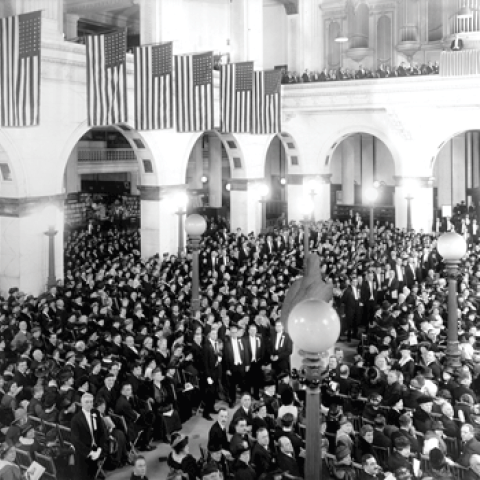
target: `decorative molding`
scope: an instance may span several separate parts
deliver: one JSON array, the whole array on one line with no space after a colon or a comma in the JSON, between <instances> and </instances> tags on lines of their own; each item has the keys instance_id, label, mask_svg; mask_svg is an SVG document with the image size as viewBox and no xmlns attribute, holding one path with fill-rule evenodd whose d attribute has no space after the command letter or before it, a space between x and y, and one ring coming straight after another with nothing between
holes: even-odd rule
<instances>
[{"instance_id":1,"label":"decorative molding","mask_svg":"<svg viewBox=\"0 0 480 480\"><path fill-rule=\"evenodd\" d=\"M0 197L0 216L21 218L27 216L37 213L48 204L55 204L59 209L63 210L64 202L66 198L66 194L58 194L56 195L44 196L24 197L20 198Z\"/></svg>"},{"instance_id":2,"label":"decorative molding","mask_svg":"<svg viewBox=\"0 0 480 480\"><path fill-rule=\"evenodd\" d=\"M405 140L412 140L412 135L398 115L397 111L391 110L387 110L387 117L389 121L391 127L397 131Z\"/></svg>"},{"instance_id":3,"label":"decorative molding","mask_svg":"<svg viewBox=\"0 0 480 480\"><path fill-rule=\"evenodd\" d=\"M183 192L187 192L187 185L183 184L177 185L138 185L137 188L140 193L140 200L149 201L159 201L164 199L168 196L174 193Z\"/></svg>"},{"instance_id":4,"label":"decorative molding","mask_svg":"<svg viewBox=\"0 0 480 480\"><path fill-rule=\"evenodd\" d=\"M424 177L406 176L393 176L395 183L395 187L401 187L405 186L405 182L410 181L417 183L419 187L424 188L432 188L434 181L434 177L428 177L422 176Z\"/></svg>"}]
</instances>

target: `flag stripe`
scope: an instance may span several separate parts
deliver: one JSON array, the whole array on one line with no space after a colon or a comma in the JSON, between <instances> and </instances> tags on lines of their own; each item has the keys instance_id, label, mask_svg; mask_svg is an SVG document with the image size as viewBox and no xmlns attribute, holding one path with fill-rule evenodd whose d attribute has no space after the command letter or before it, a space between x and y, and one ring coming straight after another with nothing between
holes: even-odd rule
<instances>
[{"instance_id":1,"label":"flag stripe","mask_svg":"<svg viewBox=\"0 0 480 480\"><path fill-rule=\"evenodd\" d=\"M0 19L0 124L4 127L18 127L35 126L39 124L40 78L41 30L41 11L24 14Z\"/></svg>"},{"instance_id":2,"label":"flag stripe","mask_svg":"<svg viewBox=\"0 0 480 480\"><path fill-rule=\"evenodd\" d=\"M104 126L127 122L126 81L126 35L125 31L110 34L92 35L86 37L87 67L87 98L88 122L90 126Z\"/></svg>"},{"instance_id":3,"label":"flag stripe","mask_svg":"<svg viewBox=\"0 0 480 480\"><path fill-rule=\"evenodd\" d=\"M281 129L281 99L280 72L274 71L261 71L255 73L253 103L253 119L252 134L269 134L280 133Z\"/></svg>"},{"instance_id":4,"label":"flag stripe","mask_svg":"<svg viewBox=\"0 0 480 480\"><path fill-rule=\"evenodd\" d=\"M210 52L200 54L175 56L175 101L176 123L177 131L181 132L202 131L214 129L213 102L213 54ZM171 91L171 84L167 89Z\"/></svg>"}]
</instances>

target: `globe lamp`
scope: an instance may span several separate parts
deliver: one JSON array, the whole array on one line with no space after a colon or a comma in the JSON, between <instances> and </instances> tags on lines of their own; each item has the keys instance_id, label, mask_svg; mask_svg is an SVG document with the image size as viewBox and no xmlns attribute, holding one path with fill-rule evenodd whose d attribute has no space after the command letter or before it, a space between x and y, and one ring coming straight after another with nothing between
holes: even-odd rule
<instances>
[{"instance_id":1,"label":"globe lamp","mask_svg":"<svg viewBox=\"0 0 480 480\"><path fill-rule=\"evenodd\" d=\"M447 262L458 262L466 253L466 243L463 237L457 233L453 232L447 232L440 236L438 240L437 247L438 252L443 258Z\"/></svg>"},{"instance_id":2,"label":"globe lamp","mask_svg":"<svg viewBox=\"0 0 480 480\"><path fill-rule=\"evenodd\" d=\"M193 236L201 236L206 231L207 225L206 221L205 221L204 217L198 214L192 214L187 217L185 221L185 229L188 235Z\"/></svg>"}]
</instances>

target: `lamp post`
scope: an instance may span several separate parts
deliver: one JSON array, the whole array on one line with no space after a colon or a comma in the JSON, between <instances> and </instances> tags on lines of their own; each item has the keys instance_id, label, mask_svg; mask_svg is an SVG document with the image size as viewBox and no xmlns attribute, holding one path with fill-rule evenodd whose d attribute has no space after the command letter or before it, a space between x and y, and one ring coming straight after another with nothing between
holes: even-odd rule
<instances>
[{"instance_id":1,"label":"lamp post","mask_svg":"<svg viewBox=\"0 0 480 480\"><path fill-rule=\"evenodd\" d=\"M175 204L178 208L175 212L176 215L178 215L178 257L180 258L185 248L184 243L184 233L183 218L186 213L186 207L188 202L188 198L187 194L182 192L175 195L174 200Z\"/></svg>"},{"instance_id":2,"label":"lamp post","mask_svg":"<svg viewBox=\"0 0 480 480\"><path fill-rule=\"evenodd\" d=\"M374 204L378 197L378 191L376 187L371 187L366 190L366 197L370 205L370 225L369 238L370 248L373 248L374 240Z\"/></svg>"},{"instance_id":3,"label":"lamp post","mask_svg":"<svg viewBox=\"0 0 480 480\"><path fill-rule=\"evenodd\" d=\"M306 269L307 259L309 252L309 220L311 216L314 209L314 205L313 200L306 199L301 202L301 208L304 214L303 224L304 230L304 270Z\"/></svg>"},{"instance_id":4,"label":"lamp post","mask_svg":"<svg viewBox=\"0 0 480 480\"><path fill-rule=\"evenodd\" d=\"M317 480L322 478L321 473L322 460L321 453L320 407L321 403L320 392L321 383L326 368L322 367L322 353L332 347L338 339L340 332L340 322L337 312L330 304L322 300L305 300L296 305L292 310L288 319L288 330L295 346L302 357L302 367L299 374L302 382L306 385L306 457L305 480Z\"/></svg>"},{"instance_id":5,"label":"lamp post","mask_svg":"<svg viewBox=\"0 0 480 480\"><path fill-rule=\"evenodd\" d=\"M48 273L47 284L48 290L56 286L55 263L55 237L57 233L56 227L58 210L54 205L48 205L43 212L48 228L45 234L48 238Z\"/></svg>"},{"instance_id":6,"label":"lamp post","mask_svg":"<svg viewBox=\"0 0 480 480\"><path fill-rule=\"evenodd\" d=\"M448 279L448 318L447 341L447 348L446 353L448 366L455 367L461 367L458 337L458 313L457 290L457 281L456 276L459 263L462 258L466 253L466 243L464 237L454 232L449 232L442 235L438 238L437 249L446 264Z\"/></svg>"},{"instance_id":7,"label":"lamp post","mask_svg":"<svg viewBox=\"0 0 480 480\"><path fill-rule=\"evenodd\" d=\"M191 305L192 313L195 317L195 312L199 310L200 306L199 291L199 253L201 238L207 228L207 224L204 218L200 215L196 214L192 214L187 217L185 221L185 229L191 242L192 252L192 296Z\"/></svg>"},{"instance_id":8,"label":"lamp post","mask_svg":"<svg viewBox=\"0 0 480 480\"><path fill-rule=\"evenodd\" d=\"M265 232L267 228L266 221L266 205L267 201L266 199L269 193L269 187L266 183L262 183L258 185L258 192L260 196L260 200L259 201L261 205L261 233Z\"/></svg>"},{"instance_id":9,"label":"lamp post","mask_svg":"<svg viewBox=\"0 0 480 480\"><path fill-rule=\"evenodd\" d=\"M412 229L411 208L411 201L413 200L414 196L413 191L414 193L414 186L415 188L414 182L410 180L406 180L404 183L405 190L406 190L407 210L407 232L411 231Z\"/></svg>"}]
</instances>

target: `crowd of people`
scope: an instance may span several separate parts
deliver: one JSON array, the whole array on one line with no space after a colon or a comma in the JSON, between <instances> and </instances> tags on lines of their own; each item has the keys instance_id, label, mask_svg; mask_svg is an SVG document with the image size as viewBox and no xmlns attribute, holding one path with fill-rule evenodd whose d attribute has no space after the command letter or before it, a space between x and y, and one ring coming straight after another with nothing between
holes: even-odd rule
<instances>
[{"instance_id":1,"label":"crowd of people","mask_svg":"<svg viewBox=\"0 0 480 480\"><path fill-rule=\"evenodd\" d=\"M19 449L35 459L53 458L63 478L88 479L102 476L102 471L132 464L138 452L154 450L156 441L170 444L171 452L167 459L171 479L275 479L303 477L305 458L305 392L289 362L294 348L281 320L281 308L290 285L302 274L304 229L294 223L264 235L229 233L224 224L209 229L200 252L200 308L191 313L191 253L140 258L139 231L97 227L70 233L65 244L65 279L37 298L12 287L0 306L0 437L4 443L0 453L0 478L21 478L15 463ZM339 345L328 361L322 384L322 433L323 478L372 480L392 474L396 479L467 476L471 480L480 479L480 406L477 402L480 385L480 354L475 350L477 333L477 289L480 283L480 246L476 235L468 236L469 250L458 271L459 348L461 353L455 365L446 363L447 283L443 264L436 250L436 234L409 232L387 225L376 227L374 246L369 244L368 228L355 219L310 223L310 249L320 260L319 278L332 286L334 303L342 322L342 338L359 352L349 363ZM189 453L189 438L182 433L182 425L198 412L212 425L200 459ZM138 457L132 478L145 478L144 457Z\"/></svg>"},{"instance_id":2,"label":"crowd of people","mask_svg":"<svg viewBox=\"0 0 480 480\"><path fill-rule=\"evenodd\" d=\"M326 67L320 72L306 69L302 75L292 71L284 71L281 80L282 84L337 81L356 80L380 78L408 77L413 76L439 74L439 65L438 61L434 62L430 61L421 65L414 63L407 64L403 62L397 67L381 63L377 69L367 69L360 63L358 70L341 67L334 69L329 69Z\"/></svg>"}]
</instances>

